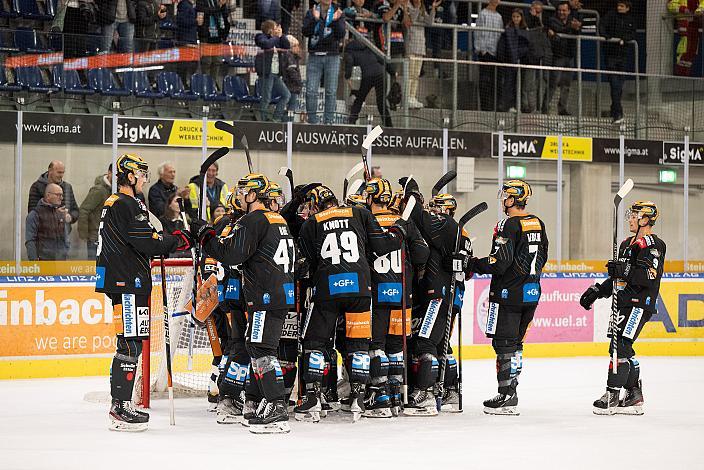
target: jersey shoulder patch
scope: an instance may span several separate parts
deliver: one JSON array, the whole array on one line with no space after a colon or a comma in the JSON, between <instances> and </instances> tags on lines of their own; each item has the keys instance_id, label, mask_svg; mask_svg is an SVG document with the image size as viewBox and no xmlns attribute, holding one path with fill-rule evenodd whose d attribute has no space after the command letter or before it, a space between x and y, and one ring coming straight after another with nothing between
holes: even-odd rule
<instances>
[{"instance_id":1,"label":"jersey shoulder patch","mask_svg":"<svg viewBox=\"0 0 704 470\"><path fill-rule=\"evenodd\" d=\"M353 217L353 212L351 207L339 208L341 207L334 207L323 211L315 215L316 222L322 222L334 218L349 218Z\"/></svg>"},{"instance_id":2,"label":"jersey shoulder patch","mask_svg":"<svg viewBox=\"0 0 704 470\"><path fill-rule=\"evenodd\" d=\"M112 195L108 197L104 203L104 207L110 207L119 199L119 195L117 194L112 194Z\"/></svg>"},{"instance_id":3,"label":"jersey shoulder patch","mask_svg":"<svg viewBox=\"0 0 704 470\"><path fill-rule=\"evenodd\" d=\"M539 219L536 217L533 216L529 217L520 219L520 223L522 232L537 231L542 231L542 226Z\"/></svg>"},{"instance_id":4,"label":"jersey shoulder patch","mask_svg":"<svg viewBox=\"0 0 704 470\"><path fill-rule=\"evenodd\" d=\"M286 224L285 220L279 213L273 212L269 211L271 212L265 212L264 215L271 225L272 224Z\"/></svg>"},{"instance_id":5,"label":"jersey shoulder patch","mask_svg":"<svg viewBox=\"0 0 704 470\"><path fill-rule=\"evenodd\" d=\"M649 246L653 246L655 245L655 241L653 237L651 236L647 235L637 239L635 242L641 249L645 248Z\"/></svg>"}]
</instances>

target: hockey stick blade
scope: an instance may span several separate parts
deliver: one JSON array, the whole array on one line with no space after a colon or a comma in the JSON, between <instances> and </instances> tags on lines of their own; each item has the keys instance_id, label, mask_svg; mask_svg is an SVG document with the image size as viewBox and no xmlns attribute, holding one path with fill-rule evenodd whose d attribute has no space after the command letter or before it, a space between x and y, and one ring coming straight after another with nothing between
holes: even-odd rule
<instances>
[{"instance_id":1,"label":"hockey stick blade","mask_svg":"<svg viewBox=\"0 0 704 470\"><path fill-rule=\"evenodd\" d=\"M450 170L439 179L433 187L431 193L434 198L439 193L442 188L446 186L458 176L455 170Z\"/></svg>"},{"instance_id":2,"label":"hockey stick blade","mask_svg":"<svg viewBox=\"0 0 704 470\"><path fill-rule=\"evenodd\" d=\"M359 162L353 166L347 173L345 177L346 180L349 181L351 180L353 176L360 172L364 169L364 165L363 162Z\"/></svg>"},{"instance_id":3,"label":"hockey stick blade","mask_svg":"<svg viewBox=\"0 0 704 470\"><path fill-rule=\"evenodd\" d=\"M287 193L287 200L291 200L293 192L294 187L293 176L293 171L289 168L284 166L280 168L278 174L286 177L288 181L289 189Z\"/></svg>"},{"instance_id":4,"label":"hockey stick blade","mask_svg":"<svg viewBox=\"0 0 704 470\"><path fill-rule=\"evenodd\" d=\"M361 187L364 183L362 179L356 179L356 180L352 182L348 189L348 193L351 194L356 194Z\"/></svg>"},{"instance_id":5,"label":"hockey stick blade","mask_svg":"<svg viewBox=\"0 0 704 470\"><path fill-rule=\"evenodd\" d=\"M629 178L625 182L622 187L618 191L614 199L615 205L619 205L620 201L624 199L633 188L634 184L633 180Z\"/></svg>"},{"instance_id":6,"label":"hockey stick blade","mask_svg":"<svg viewBox=\"0 0 704 470\"><path fill-rule=\"evenodd\" d=\"M216 121L215 126L217 129L228 133L233 136L233 141L238 133L235 126L225 121ZM250 155L248 143L246 135L242 134L239 140L243 148L244 148L248 164L249 173L253 173L253 167Z\"/></svg>"},{"instance_id":7,"label":"hockey stick blade","mask_svg":"<svg viewBox=\"0 0 704 470\"><path fill-rule=\"evenodd\" d=\"M365 153L366 153L376 139L383 134L383 129L378 125L373 128L365 138L362 144L362 147Z\"/></svg>"},{"instance_id":8,"label":"hockey stick blade","mask_svg":"<svg viewBox=\"0 0 704 470\"><path fill-rule=\"evenodd\" d=\"M235 134L235 126L225 121L220 121L220 120L215 122L215 127L219 130L226 132L234 136Z\"/></svg>"},{"instance_id":9,"label":"hockey stick blade","mask_svg":"<svg viewBox=\"0 0 704 470\"><path fill-rule=\"evenodd\" d=\"M407 202L401 217L404 221L408 221L416 204L416 200L414 196L410 196Z\"/></svg>"},{"instance_id":10,"label":"hockey stick blade","mask_svg":"<svg viewBox=\"0 0 704 470\"><path fill-rule=\"evenodd\" d=\"M479 214L487 210L488 206L486 202L481 202L472 208L468 211L460 218L459 223L459 228L463 228L466 223L473 218Z\"/></svg>"},{"instance_id":11,"label":"hockey stick blade","mask_svg":"<svg viewBox=\"0 0 704 470\"><path fill-rule=\"evenodd\" d=\"M216 150L201 164L200 171L200 175L204 175L207 171L210 166L218 160L229 153L229 149L226 147L221 147Z\"/></svg>"},{"instance_id":12,"label":"hockey stick blade","mask_svg":"<svg viewBox=\"0 0 704 470\"><path fill-rule=\"evenodd\" d=\"M251 158L247 139L246 135L243 135L240 141L245 151L246 156L248 165L249 172L253 174L253 166Z\"/></svg>"}]
</instances>

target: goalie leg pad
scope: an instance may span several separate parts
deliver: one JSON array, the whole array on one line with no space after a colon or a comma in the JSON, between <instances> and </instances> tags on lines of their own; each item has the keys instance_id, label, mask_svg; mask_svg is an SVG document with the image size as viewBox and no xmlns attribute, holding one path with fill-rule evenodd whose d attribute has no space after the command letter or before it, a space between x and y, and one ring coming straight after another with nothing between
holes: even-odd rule
<instances>
[{"instance_id":1,"label":"goalie leg pad","mask_svg":"<svg viewBox=\"0 0 704 470\"><path fill-rule=\"evenodd\" d=\"M349 374L351 383L366 384L369 380L370 364L371 360L368 352L364 351L357 351L351 354L351 359L350 363L351 365Z\"/></svg>"},{"instance_id":2,"label":"goalie leg pad","mask_svg":"<svg viewBox=\"0 0 704 470\"><path fill-rule=\"evenodd\" d=\"M380 385L386 383L389 372L389 359L384 351L380 349L375 349L369 351L370 363L370 373L371 383L374 385Z\"/></svg>"}]
</instances>

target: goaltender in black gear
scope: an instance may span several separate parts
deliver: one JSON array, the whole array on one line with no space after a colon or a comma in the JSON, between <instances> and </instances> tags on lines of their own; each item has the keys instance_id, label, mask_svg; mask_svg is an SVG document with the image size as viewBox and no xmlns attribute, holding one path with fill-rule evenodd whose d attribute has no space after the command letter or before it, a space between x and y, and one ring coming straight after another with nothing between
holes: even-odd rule
<instances>
[{"instance_id":1,"label":"goaltender in black gear","mask_svg":"<svg viewBox=\"0 0 704 470\"><path fill-rule=\"evenodd\" d=\"M111 422L110 429L120 431L142 431L148 428L149 415L134 408L132 401L133 386L138 360L141 353L143 339L148 339L150 319L149 298L152 289L151 274L151 257L191 249L190 238L178 230L170 234L159 234L149 221L149 214L144 203L135 197L149 178L148 164L138 155L125 154L118 158L115 168L119 192L110 196L104 203L99 227L96 268L96 291L104 293L110 298L113 306L113 317L117 338L117 348L112 363L110 376L112 404L109 414Z\"/></svg>"}]
</instances>

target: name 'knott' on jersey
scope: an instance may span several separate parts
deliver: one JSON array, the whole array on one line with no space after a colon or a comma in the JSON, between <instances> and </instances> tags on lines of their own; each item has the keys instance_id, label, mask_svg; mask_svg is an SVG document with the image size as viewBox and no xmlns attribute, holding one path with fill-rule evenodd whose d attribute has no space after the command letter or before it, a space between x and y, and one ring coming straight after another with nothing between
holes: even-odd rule
<instances>
[{"instance_id":1,"label":"name 'knott' on jersey","mask_svg":"<svg viewBox=\"0 0 704 470\"><path fill-rule=\"evenodd\" d=\"M293 273L295 261L295 251L294 242L284 219L278 213L264 210L255 210L245 215L236 222L225 227L218 237L209 240L205 247L206 253L227 266L242 265L243 292L248 311L285 309L293 305L295 292L293 280Z\"/></svg>"},{"instance_id":2,"label":"name 'knott' on jersey","mask_svg":"<svg viewBox=\"0 0 704 470\"><path fill-rule=\"evenodd\" d=\"M489 301L506 305L536 304L539 300L541 294L540 275L547 260L548 248L548 240L543 222L537 217L532 215L510 217L501 221L497 224L493 238L491 254L485 258L478 259L475 265L475 272L482 274L492 274Z\"/></svg>"},{"instance_id":3,"label":"name 'knott' on jersey","mask_svg":"<svg viewBox=\"0 0 704 470\"><path fill-rule=\"evenodd\" d=\"M379 254L386 254L400 247L400 238L382 229L377 221L367 209L352 207L332 207L318 213L308 219L301 228L299 244L303 253L310 263L311 281L315 289L315 299L321 301L349 297L371 297L370 272L367 248Z\"/></svg>"}]
</instances>

